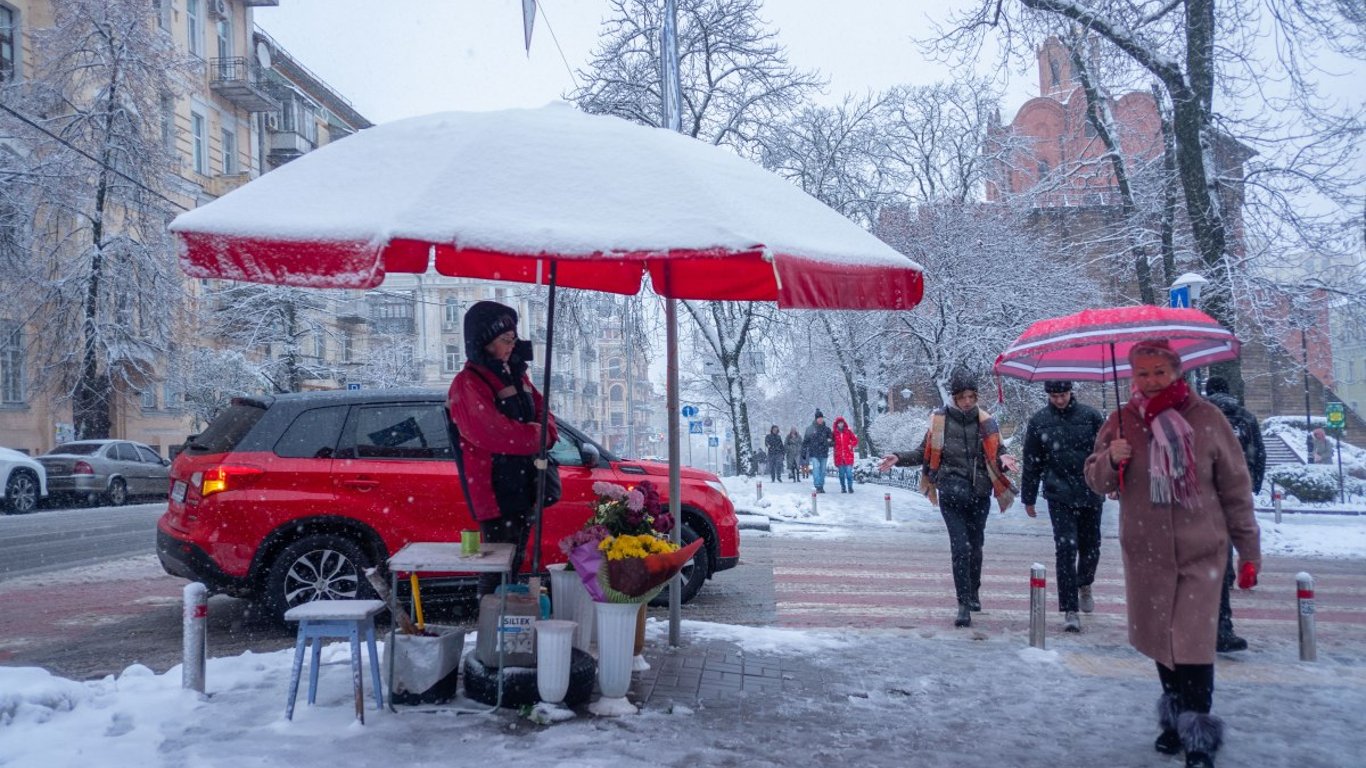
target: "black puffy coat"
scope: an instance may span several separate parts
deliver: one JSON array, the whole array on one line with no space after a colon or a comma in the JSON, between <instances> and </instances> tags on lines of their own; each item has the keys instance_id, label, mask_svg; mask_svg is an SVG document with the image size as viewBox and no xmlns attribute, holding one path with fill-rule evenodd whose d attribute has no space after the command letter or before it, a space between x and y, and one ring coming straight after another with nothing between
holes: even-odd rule
<instances>
[{"instance_id":1,"label":"black puffy coat","mask_svg":"<svg viewBox=\"0 0 1366 768\"><path fill-rule=\"evenodd\" d=\"M830 451L834 444L833 432L828 425L813 422L806 430L802 443L801 456L803 463L813 459L825 460L829 455Z\"/></svg>"},{"instance_id":2,"label":"black puffy coat","mask_svg":"<svg viewBox=\"0 0 1366 768\"><path fill-rule=\"evenodd\" d=\"M1042 480L1044 498L1052 503L1083 507L1099 507L1104 499L1089 488L1084 477L1085 461L1093 451L1096 437L1104 423L1104 417L1095 409L1080 403L1074 397L1065 409L1060 410L1049 404L1034 414L1029 421L1023 453L1022 500L1025 505L1036 504L1039 484Z\"/></svg>"},{"instance_id":3,"label":"black puffy coat","mask_svg":"<svg viewBox=\"0 0 1366 768\"><path fill-rule=\"evenodd\" d=\"M1266 453L1259 423L1253 414L1243 406L1230 394L1217 392L1206 395L1206 399L1219 408L1231 425L1239 441L1252 481L1253 494L1260 493L1266 469Z\"/></svg>"}]
</instances>

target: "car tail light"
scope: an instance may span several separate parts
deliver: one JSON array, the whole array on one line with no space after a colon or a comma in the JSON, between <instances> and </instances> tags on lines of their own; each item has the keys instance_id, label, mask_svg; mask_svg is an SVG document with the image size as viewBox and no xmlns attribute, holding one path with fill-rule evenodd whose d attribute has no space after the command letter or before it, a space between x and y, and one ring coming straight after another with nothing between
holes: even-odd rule
<instances>
[{"instance_id":1,"label":"car tail light","mask_svg":"<svg viewBox=\"0 0 1366 768\"><path fill-rule=\"evenodd\" d=\"M192 477L192 484L198 487L200 495L204 497L220 492L238 488L250 478L265 473L261 468L243 465L221 465L201 472L196 472Z\"/></svg>"},{"instance_id":2,"label":"car tail light","mask_svg":"<svg viewBox=\"0 0 1366 768\"><path fill-rule=\"evenodd\" d=\"M94 471L92 465L85 461L78 461L74 463L72 470L72 474L89 475L93 475Z\"/></svg>"}]
</instances>

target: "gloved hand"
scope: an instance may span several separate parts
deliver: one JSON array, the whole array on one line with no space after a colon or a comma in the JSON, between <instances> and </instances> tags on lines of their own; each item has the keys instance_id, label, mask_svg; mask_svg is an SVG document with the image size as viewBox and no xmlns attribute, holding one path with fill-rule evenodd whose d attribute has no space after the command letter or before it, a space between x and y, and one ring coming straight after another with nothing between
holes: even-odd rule
<instances>
[{"instance_id":1,"label":"gloved hand","mask_svg":"<svg viewBox=\"0 0 1366 768\"><path fill-rule=\"evenodd\" d=\"M1245 561L1240 564L1238 575L1237 584L1240 589L1247 590L1257 585L1258 581L1258 569L1255 563Z\"/></svg>"}]
</instances>

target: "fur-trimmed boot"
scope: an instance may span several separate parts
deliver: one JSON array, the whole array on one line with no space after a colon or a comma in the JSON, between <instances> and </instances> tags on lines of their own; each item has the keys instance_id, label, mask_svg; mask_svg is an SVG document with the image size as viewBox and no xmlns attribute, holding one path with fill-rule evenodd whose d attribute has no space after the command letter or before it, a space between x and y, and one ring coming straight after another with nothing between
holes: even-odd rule
<instances>
[{"instance_id":1,"label":"fur-trimmed boot","mask_svg":"<svg viewBox=\"0 0 1366 768\"><path fill-rule=\"evenodd\" d=\"M1213 768L1215 754L1222 744L1224 728L1223 720L1214 715L1187 711L1180 714L1178 721L1178 730L1182 744L1186 751L1186 768Z\"/></svg>"},{"instance_id":2,"label":"fur-trimmed boot","mask_svg":"<svg viewBox=\"0 0 1366 768\"><path fill-rule=\"evenodd\" d=\"M1161 753L1171 755L1179 753L1182 749L1182 741L1177 729L1178 718L1180 714L1179 702L1174 694L1162 694L1157 701L1157 715L1161 731L1154 744L1155 750Z\"/></svg>"}]
</instances>

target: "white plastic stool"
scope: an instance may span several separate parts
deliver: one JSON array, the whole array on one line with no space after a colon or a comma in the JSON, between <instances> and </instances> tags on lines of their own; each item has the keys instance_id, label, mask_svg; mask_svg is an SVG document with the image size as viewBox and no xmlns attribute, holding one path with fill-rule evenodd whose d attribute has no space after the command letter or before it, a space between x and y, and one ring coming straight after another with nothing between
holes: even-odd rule
<instances>
[{"instance_id":1,"label":"white plastic stool","mask_svg":"<svg viewBox=\"0 0 1366 768\"><path fill-rule=\"evenodd\" d=\"M319 600L300 605L288 610L284 615L285 621L299 621L299 626L291 675L286 717L291 720L297 696L306 644L312 640L312 651L309 677L308 704L315 704L322 640L333 638L349 638L351 645L351 663L357 720L364 724L364 698L360 646L362 632L368 647L373 687L377 708L383 709L383 702L374 623L374 616L385 608L381 600Z\"/></svg>"}]
</instances>

